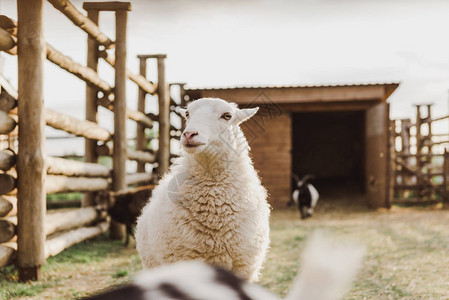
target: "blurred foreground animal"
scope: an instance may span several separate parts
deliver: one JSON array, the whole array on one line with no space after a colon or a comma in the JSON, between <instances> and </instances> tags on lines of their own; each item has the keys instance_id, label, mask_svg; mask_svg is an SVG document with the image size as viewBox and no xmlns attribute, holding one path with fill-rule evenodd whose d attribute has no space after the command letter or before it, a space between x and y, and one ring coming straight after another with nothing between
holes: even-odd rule
<instances>
[{"instance_id":1,"label":"blurred foreground animal","mask_svg":"<svg viewBox=\"0 0 449 300\"><path fill-rule=\"evenodd\" d=\"M154 185L146 185L131 190L114 192L106 191L99 192L97 202L101 205L107 206L108 213L114 221L121 223L126 225L126 238L125 245L129 244L130 237L134 236L133 227L136 225L137 219L140 215L143 207L147 204L151 196Z\"/></svg>"},{"instance_id":2,"label":"blurred foreground animal","mask_svg":"<svg viewBox=\"0 0 449 300\"><path fill-rule=\"evenodd\" d=\"M261 287L247 282L230 272L218 267L211 266L199 261L184 261L140 272L132 284L120 287L85 299L96 300L221 300L279 300L281 299ZM315 233L307 245L302 258L301 270L286 299L291 300L335 300L341 298L350 286L360 267L364 251L363 247L337 244L321 234Z\"/></svg>"},{"instance_id":3,"label":"blurred foreground animal","mask_svg":"<svg viewBox=\"0 0 449 300\"><path fill-rule=\"evenodd\" d=\"M136 245L144 267L151 268L164 264L185 260L198 260L230 270L250 281L256 281L265 258L269 243L269 219L270 209L266 200L267 194L254 168L249 155L249 146L239 125L256 114L258 108L239 109L235 103L230 103L220 99L204 98L192 102L181 113L186 119L186 127L181 138L182 149L181 156L175 160L169 171L155 189L150 202L143 210L136 227Z\"/></svg>"},{"instance_id":4,"label":"blurred foreground animal","mask_svg":"<svg viewBox=\"0 0 449 300\"><path fill-rule=\"evenodd\" d=\"M309 182L314 177L311 175L306 175L301 179L295 174L293 174L296 183L296 187L293 192L292 197L292 201L288 204L290 205L294 203L296 204L300 212L302 220L313 215L314 209L317 203L319 198L319 194L315 187Z\"/></svg>"}]
</instances>

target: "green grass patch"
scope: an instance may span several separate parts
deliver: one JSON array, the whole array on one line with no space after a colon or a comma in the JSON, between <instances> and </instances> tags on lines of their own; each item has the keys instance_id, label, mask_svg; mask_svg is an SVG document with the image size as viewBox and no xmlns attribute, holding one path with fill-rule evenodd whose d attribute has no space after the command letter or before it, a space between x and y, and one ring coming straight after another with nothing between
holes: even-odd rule
<instances>
[{"instance_id":1,"label":"green grass patch","mask_svg":"<svg viewBox=\"0 0 449 300\"><path fill-rule=\"evenodd\" d=\"M47 194L47 198L46 196L48 202L61 201L66 201L81 200L83 195L84 194L77 192L73 192L75 193L65 193L51 194Z\"/></svg>"},{"instance_id":2,"label":"green grass patch","mask_svg":"<svg viewBox=\"0 0 449 300\"><path fill-rule=\"evenodd\" d=\"M74 246L54 257L49 258L43 268L44 280L37 282L19 283L17 270L12 266L4 268L0 268L0 299L11 299L25 297L32 299L69 299L78 298L96 290L100 290L114 284L119 284L130 280L130 277L141 268L139 257L133 249L125 248L122 241L112 241L105 235L96 238L90 241L83 242Z\"/></svg>"}]
</instances>

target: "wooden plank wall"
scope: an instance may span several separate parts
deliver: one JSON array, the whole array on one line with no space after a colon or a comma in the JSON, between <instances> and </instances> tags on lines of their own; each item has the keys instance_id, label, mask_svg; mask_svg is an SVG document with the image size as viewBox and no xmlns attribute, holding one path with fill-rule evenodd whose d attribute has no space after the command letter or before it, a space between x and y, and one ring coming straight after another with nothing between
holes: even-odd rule
<instances>
[{"instance_id":1,"label":"wooden plank wall","mask_svg":"<svg viewBox=\"0 0 449 300\"><path fill-rule=\"evenodd\" d=\"M262 184L267 188L269 195L269 203L276 208L286 207L290 199L291 187L291 168L292 164L291 159L291 118L289 113L284 113L279 115L260 117L254 117L242 125L243 130L252 150L251 153L254 163L255 168L259 171L259 175L262 180Z\"/></svg>"}]
</instances>

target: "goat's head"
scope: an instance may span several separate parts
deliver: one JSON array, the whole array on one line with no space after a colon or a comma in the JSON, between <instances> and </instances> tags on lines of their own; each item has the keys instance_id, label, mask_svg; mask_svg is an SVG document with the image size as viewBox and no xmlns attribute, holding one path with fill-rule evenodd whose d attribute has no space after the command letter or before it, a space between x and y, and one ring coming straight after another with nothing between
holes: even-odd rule
<instances>
[{"instance_id":1,"label":"goat's head","mask_svg":"<svg viewBox=\"0 0 449 300\"><path fill-rule=\"evenodd\" d=\"M213 98L203 98L195 101L188 105L187 109L181 109L181 113L186 120L186 127L181 138L181 144L186 152L192 154L197 154L202 152L209 147L216 149L230 150L224 147L237 148L241 138L244 138L239 128L239 124L251 118L258 110L259 108L239 109L235 103L230 103L221 99Z\"/></svg>"},{"instance_id":2,"label":"goat's head","mask_svg":"<svg viewBox=\"0 0 449 300\"><path fill-rule=\"evenodd\" d=\"M299 178L299 176L293 173L292 172L292 176L295 181L298 188L300 188L304 186L310 182L310 180L315 179L315 176L311 174L308 174L304 176L301 178Z\"/></svg>"}]
</instances>

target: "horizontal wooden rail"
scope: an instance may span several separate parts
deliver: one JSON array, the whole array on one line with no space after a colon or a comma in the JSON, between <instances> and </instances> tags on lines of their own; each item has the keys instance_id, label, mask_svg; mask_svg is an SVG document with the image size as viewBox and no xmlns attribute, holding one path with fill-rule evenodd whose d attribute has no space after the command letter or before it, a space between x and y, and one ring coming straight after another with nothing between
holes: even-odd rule
<instances>
[{"instance_id":1,"label":"horizontal wooden rail","mask_svg":"<svg viewBox=\"0 0 449 300\"><path fill-rule=\"evenodd\" d=\"M147 128L151 128L153 127L153 123L152 120L148 118L145 114L141 112L128 109L127 108L126 114L127 118L136 122L147 127Z\"/></svg>"},{"instance_id":2,"label":"horizontal wooden rail","mask_svg":"<svg viewBox=\"0 0 449 300\"><path fill-rule=\"evenodd\" d=\"M0 74L0 84L2 87L2 95L4 91L5 92L13 99L8 99L8 101L12 101L14 102L9 105L13 105L13 108L17 106L17 102L18 94L17 90L2 76Z\"/></svg>"},{"instance_id":3,"label":"horizontal wooden rail","mask_svg":"<svg viewBox=\"0 0 449 300\"><path fill-rule=\"evenodd\" d=\"M443 140L441 141L431 141L433 142L428 141L423 144L426 146L431 146L441 144L445 144L449 143L449 140Z\"/></svg>"},{"instance_id":4,"label":"horizontal wooden rail","mask_svg":"<svg viewBox=\"0 0 449 300\"><path fill-rule=\"evenodd\" d=\"M94 226L78 228L79 229L72 230L54 237L46 241L45 246L45 256L47 257L54 256L66 249L85 240L92 238L106 232L109 227L109 222L103 222Z\"/></svg>"},{"instance_id":5,"label":"horizontal wooden rail","mask_svg":"<svg viewBox=\"0 0 449 300\"><path fill-rule=\"evenodd\" d=\"M110 177L110 170L105 166L99 164L82 162L60 158L54 157L47 157L46 161L48 166L47 172L48 174L59 175L71 176L84 177Z\"/></svg>"},{"instance_id":6,"label":"horizontal wooden rail","mask_svg":"<svg viewBox=\"0 0 449 300\"><path fill-rule=\"evenodd\" d=\"M46 124L51 127L62 130L69 133L91 139L102 141L107 141L111 139L112 135L105 129L101 127L96 123L85 120L80 120L76 118L45 108L45 116Z\"/></svg>"},{"instance_id":7,"label":"horizontal wooden rail","mask_svg":"<svg viewBox=\"0 0 449 300\"><path fill-rule=\"evenodd\" d=\"M73 61L70 57L66 56L57 50L52 46L46 42L46 55L47 59L57 65L63 69L76 76L82 80L96 87L100 90L107 94L112 93L112 88L106 81L102 80L94 70L90 68ZM15 20L9 19L11 23L16 24L17 27L17 22ZM3 20L8 17L2 16ZM14 53L8 52L11 54L18 54Z\"/></svg>"},{"instance_id":8,"label":"horizontal wooden rail","mask_svg":"<svg viewBox=\"0 0 449 300\"><path fill-rule=\"evenodd\" d=\"M394 188L397 189L409 189L413 190L416 189L420 189L424 187L428 188L439 189L444 189L444 187L442 186L436 185L429 183L423 183L419 184L409 184L411 185L403 184L398 184L394 185Z\"/></svg>"},{"instance_id":9,"label":"horizontal wooden rail","mask_svg":"<svg viewBox=\"0 0 449 300\"><path fill-rule=\"evenodd\" d=\"M449 118L449 115L445 116L443 116L438 118L432 119L431 122L434 122L444 120Z\"/></svg>"},{"instance_id":10,"label":"horizontal wooden rail","mask_svg":"<svg viewBox=\"0 0 449 300\"><path fill-rule=\"evenodd\" d=\"M2 195L4 196L0 196L0 217L3 217L15 215L17 212L17 198L14 196Z\"/></svg>"},{"instance_id":11,"label":"horizontal wooden rail","mask_svg":"<svg viewBox=\"0 0 449 300\"><path fill-rule=\"evenodd\" d=\"M6 242L10 240L16 235L17 229L16 230L17 221L13 221L8 219L1 219L0 222L0 243L2 243Z\"/></svg>"},{"instance_id":12,"label":"horizontal wooden rail","mask_svg":"<svg viewBox=\"0 0 449 300\"><path fill-rule=\"evenodd\" d=\"M398 153L394 156L407 158L416 157L428 157L426 156L433 157L441 157L445 155L443 154L437 154L433 153L425 154L424 153L420 154L406 154Z\"/></svg>"},{"instance_id":13,"label":"horizontal wooden rail","mask_svg":"<svg viewBox=\"0 0 449 300\"><path fill-rule=\"evenodd\" d=\"M154 152L132 150L128 149L127 154L127 158L130 160L147 163L154 163L156 159L156 156ZM97 148L97 155L102 156L112 156L113 152L107 145L103 144L104 145L99 145Z\"/></svg>"},{"instance_id":14,"label":"horizontal wooden rail","mask_svg":"<svg viewBox=\"0 0 449 300\"><path fill-rule=\"evenodd\" d=\"M404 199L398 198L394 200L395 204L410 205L424 204L429 205L440 203L443 201L439 200L430 199L414 198L410 198Z\"/></svg>"},{"instance_id":15,"label":"horizontal wooden rail","mask_svg":"<svg viewBox=\"0 0 449 300\"><path fill-rule=\"evenodd\" d=\"M4 171L8 171L9 170L15 165L16 161L16 155L12 150L6 149L0 151L0 170Z\"/></svg>"},{"instance_id":16,"label":"horizontal wooden rail","mask_svg":"<svg viewBox=\"0 0 449 300\"><path fill-rule=\"evenodd\" d=\"M17 22L4 15L0 15L0 28L4 30L9 34L15 45L14 47L9 49L10 50L2 50L12 55L17 55Z\"/></svg>"},{"instance_id":17,"label":"horizontal wooden rail","mask_svg":"<svg viewBox=\"0 0 449 300\"><path fill-rule=\"evenodd\" d=\"M127 109L126 111L126 115L128 119L132 120L148 128L152 128L153 126L153 121L143 113L138 111ZM111 111L113 111L113 101L109 100L107 97L103 97L98 99L98 104L103 107Z\"/></svg>"},{"instance_id":18,"label":"horizontal wooden rail","mask_svg":"<svg viewBox=\"0 0 449 300\"><path fill-rule=\"evenodd\" d=\"M48 108L44 108L45 120L48 126L79 136L104 142L109 141L112 137L111 133L101 127L96 123L85 120L80 120L71 116L58 112ZM0 134L2 126L1 125L3 119L4 128L11 128L17 122L4 112L0 110ZM8 89L8 95L12 101L15 101L14 108L17 104L17 92L10 87Z\"/></svg>"},{"instance_id":19,"label":"horizontal wooden rail","mask_svg":"<svg viewBox=\"0 0 449 300\"><path fill-rule=\"evenodd\" d=\"M46 236L49 236L53 234L58 232L70 230L92 224L93 222L98 221L106 217L106 212L102 213L94 207L87 207L83 208L58 211L47 213L45 221L45 228Z\"/></svg>"},{"instance_id":20,"label":"horizontal wooden rail","mask_svg":"<svg viewBox=\"0 0 449 300\"><path fill-rule=\"evenodd\" d=\"M130 150L128 150L128 159L140 162L149 163L154 163L155 161L155 155L144 151Z\"/></svg>"},{"instance_id":21,"label":"horizontal wooden rail","mask_svg":"<svg viewBox=\"0 0 449 300\"><path fill-rule=\"evenodd\" d=\"M47 53L47 59L60 67L68 72L73 74L82 80L96 87L102 91L107 94L111 92L112 88L106 81L102 80L94 70L88 67L82 65L73 61L70 57L64 55L58 51L53 47L47 43L46 45Z\"/></svg>"},{"instance_id":22,"label":"horizontal wooden rail","mask_svg":"<svg viewBox=\"0 0 449 300\"><path fill-rule=\"evenodd\" d=\"M89 192L105 190L109 188L110 184L110 180L104 178L100 178L96 177L95 178L89 177L71 177L55 175L47 175L45 186L47 194L55 193L68 192Z\"/></svg>"},{"instance_id":23,"label":"horizontal wooden rail","mask_svg":"<svg viewBox=\"0 0 449 300\"><path fill-rule=\"evenodd\" d=\"M0 174L0 195L2 195L6 194L10 192L16 188L16 179L12 176L8 174Z\"/></svg>"},{"instance_id":24,"label":"horizontal wooden rail","mask_svg":"<svg viewBox=\"0 0 449 300\"><path fill-rule=\"evenodd\" d=\"M102 222L92 226L86 227L81 227L76 229L72 229L87 224L91 223L103 216L93 213L94 208L83 208L73 212L68 212L65 214L58 214L58 216L47 215L46 230L47 235L51 232L58 232L64 230L71 229L70 231L59 234L56 235L46 241L46 258L56 255L73 245L83 241L94 237L107 231L109 227L109 222ZM4 267L12 264L17 250L17 242L9 242L4 244L0 245L0 267ZM64 223L64 218L69 222Z\"/></svg>"},{"instance_id":25,"label":"horizontal wooden rail","mask_svg":"<svg viewBox=\"0 0 449 300\"><path fill-rule=\"evenodd\" d=\"M138 85L141 89L150 94L155 94L157 90L157 85L147 80L146 78L139 74L136 74L132 72L128 69L126 69L126 76L132 81ZM99 56L104 59L107 63L113 67L115 66L115 57L107 52L108 51L103 50L102 52L101 50Z\"/></svg>"},{"instance_id":26,"label":"horizontal wooden rail","mask_svg":"<svg viewBox=\"0 0 449 300\"><path fill-rule=\"evenodd\" d=\"M67 210L67 209L53 211L47 214L45 220L45 235L48 236L60 232L70 230L91 224L97 221L104 220L107 215L106 211L102 211L94 207L87 207L81 208ZM17 217L11 217L9 218L0 220L0 243L6 242L12 239L16 233Z\"/></svg>"},{"instance_id":27,"label":"horizontal wooden rail","mask_svg":"<svg viewBox=\"0 0 449 300\"><path fill-rule=\"evenodd\" d=\"M91 37L96 40L99 44L109 48L113 46L113 41L100 31L99 27L87 17L73 6L68 0L48 0L54 7L60 11L77 26L81 28L84 31Z\"/></svg>"},{"instance_id":28,"label":"horizontal wooden rail","mask_svg":"<svg viewBox=\"0 0 449 300\"><path fill-rule=\"evenodd\" d=\"M1 28L5 30L9 33L15 35L17 34L17 22L14 20L10 18L5 15L0 15L0 28Z\"/></svg>"},{"instance_id":29,"label":"horizontal wooden rail","mask_svg":"<svg viewBox=\"0 0 449 300\"><path fill-rule=\"evenodd\" d=\"M13 259L16 252L17 251L13 248L7 246L1 245L0 246L0 268L3 267L10 265L13 263Z\"/></svg>"},{"instance_id":30,"label":"horizontal wooden rail","mask_svg":"<svg viewBox=\"0 0 449 300\"><path fill-rule=\"evenodd\" d=\"M0 110L0 134L7 134L11 132L15 128L17 124L15 120L5 112Z\"/></svg>"},{"instance_id":31,"label":"horizontal wooden rail","mask_svg":"<svg viewBox=\"0 0 449 300\"><path fill-rule=\"evenodd\" d=\"M65 0L48 0L55 8L59 10L71 20L75 25L79 27L83 30L93 38L101 45L105 45L105 48L110 48L114 43L105 35L101 32L98 26L94 23L87 17L74 7L69 1ZM134 73L129 70L126 70L126 74L129 79L137 84L141 88L146 92L150 94L155 94L158 86L154 84L145 79L143 76ZM100 52L100 57L104 58L106 62L113 66L115 65L115 57L109 54L104 50Z\"/></svg>"},{"instance_id":32,"label":"horizontal wooden rail","mask_svg":"<svg viewBox=\"0 0 449 300\"><path fill-rule=\"evenodd\" d=\"M11 49L15 47L16 46L16 42L9 33L5 30L1 28L0 29L0 51L6 51Z\"/></svg>"},{"instance_id":33,"label":"horizontal wooden rail","mask_svg":"<svg viewBox=\"0 0 449 300\"><path fill-rule=\"evenodd\" d=\"M133 173L135 174L130 174L126 175L126 184L128 185L132 185L140 183L148 182L152 180L152 175L151 175L147 173Z\"/></svg>"},{"instance_id":34,"label":"horizontal wooden rail","mask_svg":"<svg viewBox=\"0 0 449 300\"><path fill-rule=\"evenodd\" d=\"M15 108L17 105L17 101L4 89L2 89L0 96L0 110L6 112L8 112ZM3 84L0 83L0 84L3 88Z\"/></svg>"},{"instance_id":35,"label":"horizontal wooden rail","mask_svg":"<svg viewBox=\"0 0 449 300\"><path fill-rule=\"evenodd\" d=\"M412 173L410 169L408 170L399 171L397 170L396 169L395 174L399 176L399 175L404 176L408 175L409 176L413 176L430 177L443 176L446 174L442 172L432 173L419 173L416 171L412 171Z\"/></svg>"}]
</instances>

